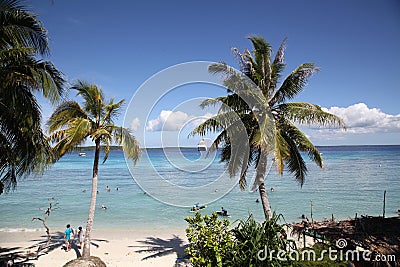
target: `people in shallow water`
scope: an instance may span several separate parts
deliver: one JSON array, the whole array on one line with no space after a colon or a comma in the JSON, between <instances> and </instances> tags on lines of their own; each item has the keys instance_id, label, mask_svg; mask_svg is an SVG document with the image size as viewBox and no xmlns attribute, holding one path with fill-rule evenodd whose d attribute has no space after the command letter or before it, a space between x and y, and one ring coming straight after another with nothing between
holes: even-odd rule
<instances>
[{"instance_id":1,"label":"people in shallow water","mask_svg":"<svg viewBox=\"0 0 400 267\"><path fill-rule=\"evenodd\" d=\"M227 215L227 210L225 209L223 208L225 207L221 207L222 214L223 216L227 216L228 214Z\"/></svg>"},{"instance_id":2,"label":"people in shallow water","mask_svg":"<svg viewBox=\"0 0 400 267\"><path fill-rule=\"evenodd\" d=\"M100 208L106 210L107 208L105 205L101 205Z\"/></svg>"},{"instance_id":3,"label":"people in shallow water","mask_svg":"<svg viewBox=\"0 0 400 267\"><path fill-rule=\"evenodd\" d=\"M270 189L271 192L274 192L274 188L272 186Z\"/></svg>"},{"instance_id":4,"label":"people in shallow water","mask_svg":"<svg viewBox=\"0 0 400 267\"><path fill-rule=\"evenodd\" d=\"M207 206L203 205L200 206L199 203L196 203L196 205L195 203L191 209L191 211L196 211L202 209L203 209Z\"/></svg>"},{"instance_id":5,"label":"people in shallow water","mask_svg":"<svg viewBox=\"0 0 400 267\"><path fill-rule=\"evenodd\" d=\"M256 203L259 203L259 199L256 199Z\"/></svg>"}]
</instances>

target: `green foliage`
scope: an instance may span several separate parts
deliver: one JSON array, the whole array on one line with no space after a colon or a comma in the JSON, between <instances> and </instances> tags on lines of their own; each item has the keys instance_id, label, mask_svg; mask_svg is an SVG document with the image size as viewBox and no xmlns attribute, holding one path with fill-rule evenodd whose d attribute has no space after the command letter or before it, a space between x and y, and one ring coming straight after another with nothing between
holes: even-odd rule
<instances>
[{"instance_id":1,"label":"green foliage","mask_svg":"<svg viewBox=\"0 0 400 267\"><path fill-rule=\"evenodd\" d=\"M40 173L52 164L52 150L41 128L42 122L42 114L35 94L38 92L52 103L55 103L61 99L64 91L63 85L65 81L63 75L51 62L41 60L40 57L49 54L48 39L47 32L35 14L31 13L20 0L0 0L0 152L0 194L15 188L18 180L32 173Z\"/></svg>"},{"instance_id":2,"label":"green foliage","mask_svg":"<svg viewBox=\"0 0 400 267\"><path fill-rule=\"evenodd\" d=\"M261 223L255 221L252 215L245 221L240 221L239 225L231 231L235 238L235 251L233 251L229 266L290 266L290 259L286 256L286 261L278 260L275 256L270 260L269 252L282 250L285 251L289 249L289 247L295 247L294 241L287 240L284 225L279 224L279 221L282 217L282 215L276 215L274 212L272 218Z\"/></svg>"},{"instance_id":3,"label":"green foliage","mask_svg":"<svg viewBox=\"0 0 400 267\"><path fill-rule=\"evenodd\" d=\"M206 215L203 217L199 212L193 217L186 217L185 219L189 225L186 231L189 243L186 253L191 257L190 259L194 266L213 266L227 266L231 267L254 266L289 266L290 262L287 257L287 261L266 258L264 261L262 257L266 251L275 251L288 249L292 242L286 239L286 233L283 226L278 223L282 216L273 214L272 218L260 224L251 216L245 221L239 222L238 226L230 230L228 228L230 224L226 219L218 220L216 212L210 216ZM262 255L259 260L260 250Z\"/></svg>"},{"instance_id":4,"label":"green foliage","mask_svg":"<svg viewBox=\"0 0 400 267\"><path fill-rule=\"evenodd\" d=\"M285 225L279 224L282 216L274 213L270 219L260 223L255 221L251 214L246 221L240 221L236 227L229 229L230 223L225 219L219 221L216 214L202 216L200 213L196 213L194 217L186 217L185 219L189 224L186 230L189 243L188 247L186 251L194 267L212 267L216 266L221 267L282 267L286 266L301 267L343 267L347 264L342 261L332 261L329 257L328 251L329 247L323 244L316 244L313 248L297 249L294 240L287 240Z\"/></svg>"},{"instance_id":5,"label":"green foliage","mask_svg":"<svg viewBox=\"0 0 400 267\"><path fill-rule=\"evenodd\" d=\"M228 228L229 224L230 224L228 220L218 220L218 216L215 212L210 216L205 215L204 218L198 211L194 217L186 217L185 219L189 225L186 231L189 243L186 253L191 257L190 259L194 266L216 267L229 266L223 263L232 252L234 248L233 234Z\"/></svg>"}]
</instances>

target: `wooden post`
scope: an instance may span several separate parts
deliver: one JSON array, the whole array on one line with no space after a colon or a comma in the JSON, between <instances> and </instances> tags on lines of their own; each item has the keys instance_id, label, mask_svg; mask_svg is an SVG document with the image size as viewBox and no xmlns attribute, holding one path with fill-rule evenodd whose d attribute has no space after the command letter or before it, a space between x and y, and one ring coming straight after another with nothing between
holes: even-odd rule
<instances>
[{"instance_id":1,"label":"wooden post","mask_svg":"<svg viewBox=\"0 0 400 267\"><path fill-rule=\"evenodd\" d=\"M386 190L384 191L383 206L383 218L385 218L385 209L386 195Z\"/></svg>"},{"instance_id":2,"label":"wooden post","mask_svg":"<svg viewBox=\"0 0 400 267\"><path fill-rule=\"evenodd\" d=\"M313 205L312 200L310 200L311 204L311 215L310 213L311 216L312 228L314 227L313 216Z\"/></svg>"}]
</instances>

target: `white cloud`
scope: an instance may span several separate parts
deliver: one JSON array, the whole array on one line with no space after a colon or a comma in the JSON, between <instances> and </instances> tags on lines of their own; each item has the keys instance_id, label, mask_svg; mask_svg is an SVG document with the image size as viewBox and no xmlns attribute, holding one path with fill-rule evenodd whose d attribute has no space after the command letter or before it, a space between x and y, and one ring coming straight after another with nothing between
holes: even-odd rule
<instances>
[{"instance_id":1,"label":"white cloud","mask_svg":"<svg viewBox=\"0 0 400 267\"><path fill-rule=\"evenodd\" d=\"M179 111L162 110L158 117L155 119L149 121L146 127L147 132L148 131L177 131L181 129L186 123L188 121L192 119L193 117L183 112Z\"/></svg>"},{"instance_id":2,"label":"white cloud","mask_svg":"<svg viewBox=\"0 0 400 267\"><path fill-rule=\"evenodd\" d=\"M197 117L191 121L191 123L193 126L193 128L196 127L208 119L216 115L211 113L207 113L200 117Z\"/></svg>"},{"instance_id":3,"label":"white cloud","mask_svg":"<svg viewBox=\"0 0 400 267\"><path fill-rule=\"evenodd\" d=\"M209 113L199 116L190 115L182 111L178 111L162 110L156 119L150 120L147 125L146 128L147 131L178 131L187 126L190 125L191 128L193 128L204 122L206 120L214 116L214 114Z\"/></svg>"},{"instance_id":4,"label":"white cloud","mask_svg":"<svg viewBox=\"0 0 400 267\"><path fill-rule=\"evenodd\" d=\"M364 103L358 103L345 108L337 107L332 107L325 110L338 116L342 118L346 124L347 128L347 133L358 134L376 133L385 132L400 132L400 114L394 115L387 114L383 112L377 108L370 108Z\"/></svg>"},{"instance_id":5,"label":"white cloud","mask_svg":"<svg viewBox=\"0 0 400 267\"><path fill-rule=\"evenodd\" d=\"M140 126L140 119L136 117L136 118L133 119L130 125L130 128L135 131L137 131L139 126Z\"/></svg>"}]
</instances>

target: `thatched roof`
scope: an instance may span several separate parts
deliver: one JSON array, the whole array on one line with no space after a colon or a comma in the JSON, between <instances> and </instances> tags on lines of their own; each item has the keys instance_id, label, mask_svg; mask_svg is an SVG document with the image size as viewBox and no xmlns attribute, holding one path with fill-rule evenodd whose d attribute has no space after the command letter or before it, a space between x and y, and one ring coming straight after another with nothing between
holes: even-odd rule
<instances>
[{"instance_id":1,"label":"thatched roof","mask_svg":"<svg viewBox=\"0 0 400 267\"><path fill-rule=\"evenodd\" d=\"M368 217L370 216L345 220L336 222L331 220L321 222L307 223L298 223L292 224L293 232L301 235L305 230L309 233L314 233L318 236L322 236L333 242L341 238L347 239L349 245L358 246L373 252L383 255L396 255L396 260L400 262L400 217L385 218L381 217Z\"/></svg>"}]
</instances>

